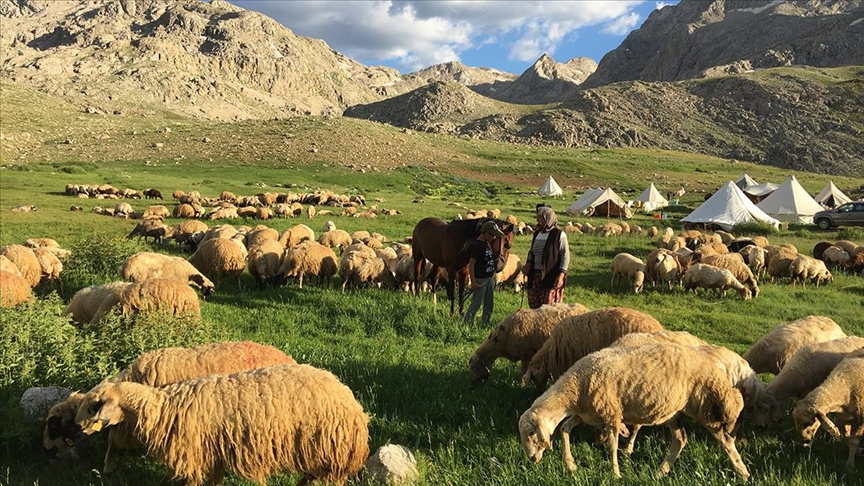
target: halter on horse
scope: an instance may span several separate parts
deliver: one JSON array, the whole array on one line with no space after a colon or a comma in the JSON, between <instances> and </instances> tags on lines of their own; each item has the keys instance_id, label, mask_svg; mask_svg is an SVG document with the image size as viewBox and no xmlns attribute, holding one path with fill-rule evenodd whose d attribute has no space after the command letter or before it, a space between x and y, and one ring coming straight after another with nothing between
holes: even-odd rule
<instances>
[{"instance_id":1,"label":"halter on horse","mask_svg":"<svg viewBox=\"0 0 864 486\"><path fill-rule=\"evenodd\" d=\"M471 258L470 249L472 243L480 234L480 227L487 221L494 221L505 235L494 239L490 244L494 255L497 260L497 272L502 270L508 258L514 235L512 224L505 221L488 218L469 220L457 220L447 223L439 218L425 218L416 225L413 232L412 249L415 271L415 294L419 295L419 290L426 259L432 263L432 287L433 299L436 291L438 269L443 268L447 270L448 279L446 288L452 315L455 311L455 286L458 281L459 313L463 312L463 297L467 276L467 266Z\"/></svg>"}]
</instances>

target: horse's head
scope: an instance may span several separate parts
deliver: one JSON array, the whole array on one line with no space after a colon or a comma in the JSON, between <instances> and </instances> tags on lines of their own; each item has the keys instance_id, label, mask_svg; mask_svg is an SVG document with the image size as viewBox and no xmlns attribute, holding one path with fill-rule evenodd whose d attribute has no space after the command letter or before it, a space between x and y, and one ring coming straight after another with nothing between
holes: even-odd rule
<instances>
[{"instance_id":1,"label":"horse's head","mask_svg":"<svg viewBox=\"0 0 864 486\"><path fill-rule=\"evenodd\" d=\"M505 221L497 220L493 220L504 235L502 236L496 236L490 244L493 253L497 261L496 273L502 271L507 262L512 245L515 233L513 224Z\"/></svg>"}]
</instances>

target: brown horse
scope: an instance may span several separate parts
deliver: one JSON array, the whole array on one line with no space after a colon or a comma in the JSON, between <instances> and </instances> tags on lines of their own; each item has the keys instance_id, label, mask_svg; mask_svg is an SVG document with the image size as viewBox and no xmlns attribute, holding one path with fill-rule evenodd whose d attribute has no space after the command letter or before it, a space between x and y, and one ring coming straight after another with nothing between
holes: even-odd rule
<instances>
[{"instance_id":1,"label":"brown horse","mask_svg":"<svg viewBox=\"0 0 864 486\"><path fill-rule=\"evenodd\" d=\"M432 264L432 293L434 298L439 267L446 269L448 278L446 286L447 294L450 304L451 314L455 313L455 286L458 281L459 313L463 312L463 296L468 273L467 266L471 258L470 249L472 242L478 238L482 224L490 220L495 221L504 236L495 238L490 244L494 255L498 262L496 271L501 271L506 263L512 245L514 234L512 224L505 221L488 218L465 220L455 220L449 223L439 218L424 218L414 228L412 242L412 252L415 270L415 293L418 294L423 274L423 268L427 258Z\"/></svg>"}]
</instances>

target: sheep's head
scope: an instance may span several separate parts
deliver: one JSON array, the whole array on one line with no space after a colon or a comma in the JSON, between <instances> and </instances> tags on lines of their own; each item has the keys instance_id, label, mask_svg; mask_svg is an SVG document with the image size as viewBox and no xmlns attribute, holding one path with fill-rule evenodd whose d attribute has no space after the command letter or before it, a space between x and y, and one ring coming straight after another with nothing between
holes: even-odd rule
<instances>
[{"instance_id":1,"label":"sheep's head","mask_svg":"<svg viewBox=\"0 0 864 486\"><path fill-rule=\"evenodd\" d=\"M75 421L75 415L85 395L74 391L65 401L53 406L49 412L46 421L46 426L43 433L43 447L49 458L57 457L73 447L81 434L81 429Z\"/></svg>"},{"instance_id":2,"label":"sheep's head","mask_svg":"<svg viewBox=\"0 0 864 486\"><path fill-rule=\"evenodd\" d=\"M645 271L644 265L642 268L635 273L633 280L633 285L634 293L641 293L644 287Z\"/></svg>"},{"instance_id":3,"label":"sheep's head","mask_svg":"<svg viewBox=\"0 0 864 486\"><path fill-rule=\"evenodd\" d=\"M188 281L189 285L196 288L201 290L203 297L205 301L209 300L209 299L215 291L215 286L211 280L201 274L194 274L189 276Z\"/></svg>"},{"instance_id":4,"label":"sheep's head","mask_svg":"<svg viewBox=\"0 0 864 486\"><path fill-rule=\"evenodd\" d=\"M489 377L491 367L496 359L488 357L490 355L496 355L495 351L500 351L504 349L505 328L503 324L498 324L490 333L486 339L469 359L469 376L472 382L485 381Z\"/></svg>"},{"instance_id":5,"label":"sheep's head","mask_svg":"<svg viewBox=\"0 0 864 486\"><path fill-rule=\"evenodd\" d=\"M816 413L811 404L802 400L796 403L793 412L793 419L800 438L805 447L809 447L820 425Z\"/></svg>"},{"instance_id":6,"label":"sheep's head","mask_svg":"<svg viewBox=\"0 0 864 486\"><path fill-rule=\"evenodd\" d=\"M86 394L83 398L74 421L80 426L84 435L90 435L103 429L108 426L116 425L124 420L124 412L120 405L120 385L111 383L99 385Z\"/></svg>"},{"instance_id":7,"label":"sheep's head","mask_svg":"<svg viewBox=\"0 0 864 486\"><path fill-rule=\"evenodd\" d=\"M535 463L541 460L545 450L552 450L551 433L554 427L544 426L543 420L539 418L533 410L529 409L520 417L519 424L519 430L522 446L531 461Z\"/></svg>"},{"instance_id":8,"label":"sheep's head","mask_svg":"<svg viewBox=\"0 0 864 486\"><path fill-rule=\"evenodd\" d=\"M742 288L738 290L738 292L742 299L743 300L747 301L752 299L753 295L750 289L746 287L742 287Z\"/></svg>"},{"instance_id":9,"label":"sheep's head","mask_svg":"<svg viewBox=\"0 0 864 486\"><path fill-rule=\"evenodd\" d=\"M764 393L755 406L753 417L753 425L759 427L766 427L773 421L780 421L782 411L776 401L772 392L769 390Z\"/></svg>"}]
</instances>

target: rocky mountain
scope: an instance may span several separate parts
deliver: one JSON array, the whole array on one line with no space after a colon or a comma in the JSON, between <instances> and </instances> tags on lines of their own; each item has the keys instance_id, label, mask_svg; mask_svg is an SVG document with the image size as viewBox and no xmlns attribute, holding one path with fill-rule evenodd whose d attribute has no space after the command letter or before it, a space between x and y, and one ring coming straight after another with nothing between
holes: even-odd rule
<instances>
[{"instance_id":1,"label":"rocky mountain","mask_svg":"<svg viewBox=\"0 0 864 486\"><path fill-rule=\"evenodd\" d=\"M461 84L482 95L495 98L495 94L511 84L519 76L495 69L479 67L470 67L458 62L450 62L435 65L405 75L379 90L387 97L397 96L422 87L438 82Z\"/></svg>"},{"instance_id":2,"label":"rocky mountain","mask_svg":"<svg viewBox=\"0 0 864 486\"><path fill-rule=\"evenodd\" d=\"M864 65L864 7L861 0L712 0L708 1L686 1L654 11L638 29L630 33L618 48L605 55L594 73L584 83L583 87L596 87L622 81L672 81L746 72L756 69L795 65L826 67Z\"/></svg>"},{"instance_id":3,"label":"rocky mountain","mask_svg":"<svg viewBox=\"0 0 864 486\"><path fill-rule=\"evenodd\" d=\"M669 83L626 82L578 92L574 98L551 109L518 112L516 105L491 106L482 104L468 96L458 97L448 90L420 90L389 100L348 110L345 115L386 122L399 126L507 142L589 148L631 147L656 148L700 153L814 172L853 175L864 174L864 67L826 69L793 67L772 69L749 74ZM480 105L485 112L501 110L488 116L477 110ZM465 124L457 120L473 119Z\"/></svg>"},{"instance_id":4,"label":"rocky mountain","mask_svg":"<svg viewBox=\"0 0 864 486\"><path fill-rule=\"evenodd\" d=\"M596 70L597 64L593 59L582 57L574 58L565 63L558 63L547 54L543 54L536 62L511 83L499 91L489 96L502 101L520 104L544 104L564 101L572 97L577 90L579 85Z\"/></svg>"},{"instance_id":5,"label":"rocky mountain","mask_svg":"<svg viewBox=\"0 0 864 486\"><path fill-rule=\"evenodd\" d=\"M220 119L272 118L300 114L340 114L346 106L381 99L377 89L400 78L396 70L380 67L367 67L332 50L323 41L298 36L264 15L238 8L220 0L205 3L198 0L117 0L83 1L0 0L0 49L2 78L38 87L41 91L61 95L93 112L161 111L199 118Z\"/></svg>"}]
</instances>

